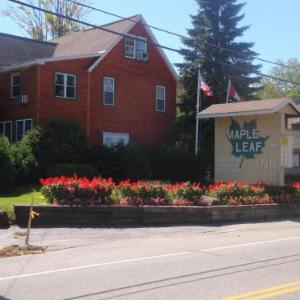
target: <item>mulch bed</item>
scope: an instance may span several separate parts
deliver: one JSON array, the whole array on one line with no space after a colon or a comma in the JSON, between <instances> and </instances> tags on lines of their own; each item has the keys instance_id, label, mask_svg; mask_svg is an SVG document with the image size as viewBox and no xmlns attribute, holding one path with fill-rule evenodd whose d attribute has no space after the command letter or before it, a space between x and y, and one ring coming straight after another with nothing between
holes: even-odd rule
<instances>
[{"instance_id":1,"label":"mulch bed","mask_svg":"<svg viewBox=\"0 0 300 300\"><path fill-rule=\"evenodd\" d=\"M26 246L12 245L13 246L8 246L1 249L0 250L0 258L11 257L15 256L19 256L31 254L38 254L43 253L45 252L45 248L40 246L36 246L30 245Z\"/></svg>"}]
</instances>

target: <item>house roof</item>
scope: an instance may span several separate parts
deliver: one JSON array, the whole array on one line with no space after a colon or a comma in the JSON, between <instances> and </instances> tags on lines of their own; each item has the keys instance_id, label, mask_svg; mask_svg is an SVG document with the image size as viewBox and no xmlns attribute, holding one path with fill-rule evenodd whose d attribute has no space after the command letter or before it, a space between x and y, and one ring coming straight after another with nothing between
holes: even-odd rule
<instances>
[{"instance_id":1,"label":"house roof","mask_svg":"<svg viewBox=\"0 0 300 300\"><path fill-rule=\"evenodd\" d=\"M284 107L289 105L292 106L297 113L300 114L300 109L291 99L287 98L278 98L272 99L240 102L234 103L216 104L212 105L205 109L201 111L198 115L200 119L237 116L251 115L266 114L271 114L279 111Z\"/></svg>"},{"instance_id":2,"label":"house roof","mask_svg":"<svg viewBox=\"0 0 300 300\"><path fill-rule=\"evenodd\" d=\"M22 63L26 61L31 61L35 59L50 57L52 56L56 48L56 44L48 42L43 42L27 38L1 33L0 34L0 67Z\"/></svg>"},{"instance_id":3,"label":"house roof","mask_svg":"<svg viewBox=\"0 0 300 300\"><path fill-rule=\"evenodd\" d=\"M120 38L120 36L115 34L99 30L99 29L94 28L83 31L76 32L70 35L64 36L50 41L58 44L54 52L54 57L69 56L73 56L93 54L108 51L112 45L114 45ZM105 28L121 33L126 34L134 26L136 22L140 20L140 16L133 16L124 20L100 26L100 28Z\"/></svg>"},{"instance_id":4,"label":"house roof","mask_svg":"<svg viewBox=\"0 0 300 300\"><path fill-rule=\"evenodd\" d=\"M44 63L53 60L61 60L88 57L93 57L97 56L100 58L87 70L92 71L95 66L105 57L123 37L122 36L94 28L76 32L75 33L54 39L49 42L43 42L25 38L4 34L0 34L0 72L7 71L17 67L30 65L40 63ZM147 24L141 15L136 15L131 17L118 21L100 26L98 27L109 29L124 34L128 34L138 21ZM162 49L158 48L159 52L169 68L174 77L177 79L177 74L170 62L164 53ZM146 25L146 29L155 43L157 43L157 41L149 28Z\"/></svg>"}]
</instances>

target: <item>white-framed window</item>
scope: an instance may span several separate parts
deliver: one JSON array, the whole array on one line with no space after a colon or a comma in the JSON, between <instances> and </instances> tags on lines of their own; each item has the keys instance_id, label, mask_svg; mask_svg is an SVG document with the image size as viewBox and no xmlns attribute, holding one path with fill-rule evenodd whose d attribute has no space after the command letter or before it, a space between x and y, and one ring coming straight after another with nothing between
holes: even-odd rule
<instances>
[{"instance_id":1,"label":"white-framed window","mask_svg":"<svg viewBox=\"0 0 300 300\"><path fill-rule=\"evenodd\" d=\"M71 99L75 99L76 95L76 75L74 74L56 72L55 75L55 97L60 98Z\"/></svg>"},{"instance_id":2,"label":"white-framed window","mask_svg":"<svg viewBox=\"0 0 300 300\"><path fill-rule=\"evenodd\" d=\"M120 144L127 145L129 142L129 133L125 133L109 132L103 132L103 145L107 147L114 147Z\"/></svg>"},{"instance_id":3,"label":"white-framed window","mask_svg":"<svg viewBox=\"0 0 300 300\"><path fill-rule=\"evenodd\" d=\"M105 76L103 79L103 104L106 105L110 106L114 106L115 100L115 78Z\"/></svg>"},{"instance_id":4,"label":"white-framed window","mask_svg":"<svg viewBox=\"0 0 300 300\"><path fill-rule=\"evenodd\" d=\"M21 95L21 86L20 77L20 73L15 73L11 74L11 98L15 98Z\"/></svg>"},{"instance_id":5,"label":"white-framed window","mask_svg":"<svg viewBox=\"0 0 300 300\"><path fill-rule=\"evenodd\" d=\"M21 140L28 130L30 130L33 126L33 120L31 119L21 119L16 121L16 141L17 141Z\"/></svg>"},{"instance_id":6,"label":"white-framed window","mask_svg":"<svg viewBox=\"0 0 300 300\"><path fill-rule=\"evenodd\" d=\"M6 137L7 137L10 142L12 141L12 121L0 121L0 135L2 135Z\"/></svg>"},{"instance_id":7,"label":"white-framed window","mask_svg":"<svg viewBox=\"0 0 300 300\"><path fill-rule=\"evenodd\" d=\"M134 36L135 38L126 37L125 40L125 57L139 60L147 60L148 56L147 49L147 38L142 36ZM134 39L137 38L139 39Z\"/></svg>"},{"instance_id":8,"label":"white-framed window","mask_svg":"<svg viewBox=\"0 0 300 300\"><path fill-rule=\"evenodd\" d=\"M156 111L161 112L165 112L166 110L166 90L165 86L156 85Z\"/></svg>"},{"instance_id":9,"label":"white-framed window","mask_svg":"<svg viewBox=\"0 0 300 300\"><path fill-rule=\"evenodd\" d=\"M295 153L294 155L293 153L293 167L300 167L300 155L299 153Z\"/></svg>"}]
</instances>

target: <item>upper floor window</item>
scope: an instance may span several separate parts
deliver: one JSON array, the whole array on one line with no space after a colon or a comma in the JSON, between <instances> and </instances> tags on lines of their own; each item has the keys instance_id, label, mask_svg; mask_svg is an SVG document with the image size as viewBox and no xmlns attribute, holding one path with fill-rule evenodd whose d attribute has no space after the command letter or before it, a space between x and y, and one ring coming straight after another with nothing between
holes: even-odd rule
<instances>
[{"instance_id":1,"label":"upper floor window","mask_svg":"<svg viewBox=\"0 0 300 300\"><path fill-rule=\"evenodd\" d=\"M33 120L31 119L21 119L16 121L16 139L17 141L21 140L28 130L30 130L33 126Z\"/></svg>"},{"instance_id":2,"label":"upper floor window","mask_svg":"<svg viewBox=\"0 0 300 300\"><path fill-rule=\"evenodd\" d=\"M0 135L2 135L8 138L9 141L12 141L12 121L1 121L0 124Z\"/></svg>"},{"instance_id":3,"label":"upper floor window","mask_svg":"<svg viewBox=\"0 0 300 300\"><path fill-rule=\"evenodd\" d=\"M165 112L166 110L166 88L163 86L156 86L156 111L161 112Z\"/></svg>"},{"instance_id":4,"label":"upper floor window","mask_svg":"<svg viewBox=\"0 0 300 300\"><path fill-rule=\"evenodd\" d=\"M146 60L148 59L147 46L147 38L145 37L139 36L135 36L135 38L126 37L125 40L125 57L139 60Z\"/></svg>"},{"instance_id":5,"label":"upper floor window","mask_svg":"<svg viewBox=\"0 0 300 300\"><path fill-rule=\"evenodd\" d=\"M75 99L76 95L76 75L72 74L62 73L57 73L59 72L55 73L55 97L69 99Z\"/></svg>"},{"instance_id":6,"label":"upper floor window","mask_svg":"<svg viewBox=\"0 0 300 300\"><path fill-rule=\"evenodd\" d=\"M104 77L103 82L103 104L105 105L114 106L115 98L115 79L112 77Z\"/></svg>"},{"instance_id":7,"label":"upper floor window","mask_svg":"<svg viewBox=\"0 0 300 300\"><path fill-rule=\"evenodd\" d=\"M21 90L20 77L20 73L13 73L15 74L11 74L11 98L15 98L21 95Z\"/></svg>"}]
</instances>

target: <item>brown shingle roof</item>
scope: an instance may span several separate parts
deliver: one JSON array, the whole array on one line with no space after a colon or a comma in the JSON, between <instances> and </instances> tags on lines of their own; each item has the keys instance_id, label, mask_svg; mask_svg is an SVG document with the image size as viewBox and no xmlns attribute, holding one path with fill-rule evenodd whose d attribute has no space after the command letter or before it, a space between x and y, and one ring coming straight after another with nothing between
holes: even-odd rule
<instances>
[{"instance_id":1,"label":"brown shingle roof","mask_svg":"<svg viewBox=\"0 0 300 300\"><path fill-rule=\"evenodd\" d=\"M88 30L74 33L70 35L62 37L52 40L52 42L57 43L57 46L54 53L54 57L84 55L95 54L100 52L109 50L111 46L120 39L120 36L115 34L99 30L100 29L90 29ZM140 18L140 16L133 16L125 20L119 21L102 26L102 27L121 33L127 33L130 29Z\"/></svg>"},{"instance_id":2,"label":"brown shingle roof","mask_svg":"<svg viewBox=\"0 0 300 300\"><path fill-rule=\"evenodd\" d=\"M53 40L49 42L44 42L22 37L1 33L0 34L0 68L4 67L28 62L43 58L47 58L68 57L94 55L103 51L108 51L120 38L120 36L115 34L110 33L96 29L88 29L90 30L81 31L62 37ZM127 33L133 25L140 19L140 16L135 16L122 20L101 26L121 33Z\"/></svg>"},{"instance_id":3,"label":"brown shingle roof","mask_svg":"<svg viewBox=\"0 0 300 300\"><path fill-rule=\"evenodd\" d=\"M51 43L38 41L22 37L1 33L0 34L0 67L17 64L36 59L50 57L53 55L56 45L57 44Z\"/></svg>"},{"instance_id":4,"label":"brown shingle roof","mask_svg":"<svg viewBox=\"0 0 300 300\"><path fill-rule=\"evenodd\" d=\"M273 113L279 110L285 106L290 105L294 108L296 112L300 113L299 107L289 98L275 98L277 99L272 99L253 101L239 102L235 103L215 104L210 106L206 109L202 110L199 114L199 118L203 119L208 118L227 117L231 116L244 115L269 114Z\"/></svg>"}]
</instances>

